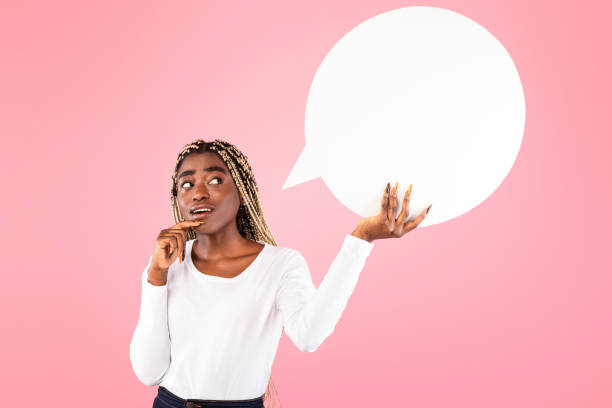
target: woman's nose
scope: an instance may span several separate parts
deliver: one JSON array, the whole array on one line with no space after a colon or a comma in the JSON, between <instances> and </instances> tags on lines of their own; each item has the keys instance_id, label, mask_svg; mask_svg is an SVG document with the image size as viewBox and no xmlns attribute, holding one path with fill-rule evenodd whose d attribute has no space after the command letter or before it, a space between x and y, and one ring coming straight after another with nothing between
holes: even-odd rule
<instances>
[{"instance_id":1,"label":"woman's nose","mask_svg":"<svg viewBox=\"0 0 612 408\"><path fill-rule=\"evenodd\" d=\"M197 185L193 188L195 188L194 196L194 199L198 200L206 198L209 198L209 193L207 189L204 185Z\"/></svg>"}]
</instances>

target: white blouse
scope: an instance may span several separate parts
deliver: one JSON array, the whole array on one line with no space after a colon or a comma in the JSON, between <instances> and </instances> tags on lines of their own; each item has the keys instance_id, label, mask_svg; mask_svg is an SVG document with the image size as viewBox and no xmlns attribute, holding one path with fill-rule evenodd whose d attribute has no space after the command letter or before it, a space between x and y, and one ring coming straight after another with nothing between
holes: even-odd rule
<instances>
[{"instance_id":1,"label":"white blouse","mask_svg":"<svg viewBox=\"0 0 612 408\"><path fill-rule=\"evenodd\" d=\"M266 390L283 326L290 339L303 352L314 352L333 331L357 282L359 275L374 244L347 234L340 250L318 288L314 286L305 258L296 250L257 241L265 246L250 265L233 279L204 274L195 268L191 258L191 252L194 240L186 241L185 262L176 261L169 267L167 285L155 286L147 281L152 255L142 275L142 293L139 319L130 346L130 358L134 372L141 382L150 386L159 384L183 399L206 399L229 400L259 398Z\"/></svg>"}]
</instances>

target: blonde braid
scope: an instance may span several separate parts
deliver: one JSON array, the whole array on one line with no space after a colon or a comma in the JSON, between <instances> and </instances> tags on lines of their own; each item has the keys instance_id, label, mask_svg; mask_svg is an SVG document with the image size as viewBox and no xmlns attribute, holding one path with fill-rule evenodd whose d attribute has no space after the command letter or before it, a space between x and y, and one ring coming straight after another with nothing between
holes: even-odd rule
<instances>
[{"instance_id":1,"label":"blonde braid","mask_svg":"<svg viewBox=\"0 0 612 408\"><path fill-rule=\"evenodd\" d=\"M200 138L184 146L178 156L172 177L171 198L172 213L175 224L184 220L177 205L178 188L177 184L178 170L183 160L190 154L196 152L201 153L212 151L218 155L228 168L241 198L241 203L237 213L236 219L238 230L244 238L254 241L262 241L271 245L278 246L266 222L259 195L259 191L253 173L245 155L229 142L217 139L212 142L206 142ZM264 395L264 407L270 408L272 403L272 395L278 395L271 377ZM188 240L192 240L197 237L193 229L188 229Z\"/></svg>"}]
</instances>

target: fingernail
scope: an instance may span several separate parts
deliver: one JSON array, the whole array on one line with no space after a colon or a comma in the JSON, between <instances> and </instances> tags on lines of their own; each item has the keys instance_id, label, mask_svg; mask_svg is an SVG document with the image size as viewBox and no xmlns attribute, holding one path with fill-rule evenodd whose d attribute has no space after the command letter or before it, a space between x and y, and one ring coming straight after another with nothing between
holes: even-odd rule
<instances>
[{"instance_id":1,"label":"fingernail","mask_svg":"<svg viewBox=\"0 0 612 408\"><path fill-rule=\"evenodd\" d=\"M388 181L386 191L388 194L390 191L390 184Z\"/></svg>"},{"instance_id":2,"label":"fingernail","mask_svg":"<svg viewBox=\"0 0 612 408\"><path fill-rule=\"evenodd\" d=\"M411 194L412 188L412 184L410 184L408 192L408 194Z\"/></svg>"},{"instance_id":3,"label":"fingernail","mask_svg":"<svg viewBox=\"0 0 612 408\"><path fill-rule=\"evenodd\" d=\"M430 204L430 205L427 209L426 215L427 214L428 214L429 211L432 206L432 204Z\"/></svg>"}]
</instances>

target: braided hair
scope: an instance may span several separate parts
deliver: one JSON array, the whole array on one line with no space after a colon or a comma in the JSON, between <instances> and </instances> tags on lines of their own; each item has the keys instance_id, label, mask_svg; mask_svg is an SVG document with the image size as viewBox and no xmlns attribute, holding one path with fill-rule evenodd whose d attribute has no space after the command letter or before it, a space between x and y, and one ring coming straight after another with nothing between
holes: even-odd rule
<instances>
[{"instance_id":1,"label":"braided hair","mask_svg":"<svg viewBox=\"0 0 612 408\"><path fill-rule=\"evenodd\" d=\"M212 151L218 155L228 168L241 198L241 203L238 210L236 218L239 233L245 238L254 241L262 241L275 246L277 245L272 233L267 225L259 197L256 181L246 156L230 143L216 138L213 142L206 142L200 138L184 146L178 156L172 177L171 198L172 213L175 223L184 221L177 204L177 196L178 192L177 183L178 171L183 160L191 153L201 153ZM272 392L277 393L271 379L264 394L264 407L270 408L272 401ZM188 240L196 239L196 233L190 228L187 233Z\"/></svg>"}]
</instances>

